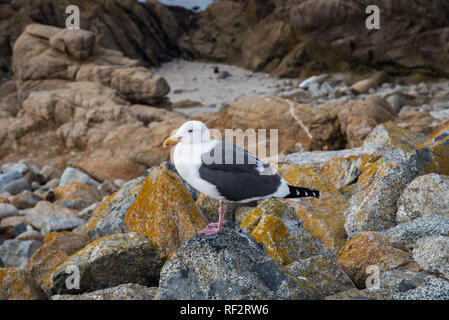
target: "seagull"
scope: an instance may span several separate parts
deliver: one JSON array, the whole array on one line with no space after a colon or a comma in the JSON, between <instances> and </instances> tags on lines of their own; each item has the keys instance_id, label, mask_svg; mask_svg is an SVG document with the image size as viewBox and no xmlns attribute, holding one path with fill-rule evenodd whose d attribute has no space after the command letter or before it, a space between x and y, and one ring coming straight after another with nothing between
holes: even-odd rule
<instances>
[{"instance_id":1,"label":"seagull","mask_svg":"<svg viewBox=\"0 0 449 320\"><path fill-rule=\"evenodd\" d=\"M265 198L285 198L320 197L320 192L316 190L289 185L270 165L263 162L243 148L226 141L212 140L208 129L205 124L199 121L187 121L177 130L175 134L167 138L163 143L164 148L175 145L173 156L173 161L177 171L183 179L200 192L210 197L220 201L219 218L218 223L211 223L198 233L207 236L213 235L221 232L223 228L225 211L228 202L245 203Z\"/></svg>"}]
</instances>

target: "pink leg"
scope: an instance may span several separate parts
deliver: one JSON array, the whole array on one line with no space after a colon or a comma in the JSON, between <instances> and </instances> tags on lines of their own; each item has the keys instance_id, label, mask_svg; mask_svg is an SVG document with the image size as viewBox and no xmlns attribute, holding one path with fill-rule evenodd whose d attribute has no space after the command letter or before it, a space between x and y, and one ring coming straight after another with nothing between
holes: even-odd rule
<instances>
[{"instance_id":1,"label":"pink leg","mask_svg":"<svg viewBox=\"0 0 449 320\"><path fill-rule=\"evenodd\" d=\"M226 211L226 207L227 203L224 201L220 201L219 222L217 223L211 223L202 230L197 233L199 234L203 234L207 236L216 234L221 232L223 227L224 221L224 216Z\"/></svg>"}]
</instances>

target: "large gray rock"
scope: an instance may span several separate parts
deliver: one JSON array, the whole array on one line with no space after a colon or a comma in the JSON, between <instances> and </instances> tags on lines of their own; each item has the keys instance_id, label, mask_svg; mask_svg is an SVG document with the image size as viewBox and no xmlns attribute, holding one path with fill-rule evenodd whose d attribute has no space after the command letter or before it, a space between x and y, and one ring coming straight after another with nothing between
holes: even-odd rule
<instances>
[{"instance_id":1,"label":"large gray rock","mask_svg":"<svg viewBox=\"0 0 449 320\"><path fill-rule=\"evenodd\" d=\"M363 292L369 295L375 295L379 299L432 299L439 296L444 297L445 282L429 274L405 270L390 270L379 273L378 281L375 286L363 290Z\"/></svg>"},{"instance_id":2,"label":"large gray rock","mask_svg":"<svg viewBox=\"0 0 449 320\"><path fill-rule=\"evenodd\" d=\"M146 287L138 284L132 283L127 283L114 287L96 291L82 294L78 295L55 295L51 297L51 300L153 300L155 294L157 290L157 287Z\"/></svg>"},{"instance_id":3,"label":"large gray rock","mask_svg":"<svg viewBox=\"0 0 449 320\"><path fill-rule=\"evenodd\" d=\"M109 201L101 206L101 211L97 209L97 215L94 214L88 221L88 228L87 233L93 240L105 236L125 232L124 217L129 208L134 201L137 195L144 178L145 177L139 177L123 185L112 197Z\"/></svg>"},{"instance_id":4,"label":"large gray rock","mask_svg":"<svg viewBox=\"0 0 449 320\"><path fill-rule=\"evenodd\" d=\"M60 186L73 182L78 182L82 183L96 187L97 187L101 186L99 182L93 179L83 172L71 167L67 167L62 174L60 178L59 185Z\"/></svg>"},{"instance_id":5,"label":"large gray rock","mask_svg":"<svg viewBox=\"0 0 449 320\"><path fill-rule=\"evenodd\" d=\"M35 251L41 247L42 243L38 241L33 240L29 240L25 241L11 239L4 241L0 248L0 256L2 260L5 267L12 267L16 268L23 269L26 264Z\"/></svg>"},{"instance_id":6,"label":"large gray rock","mask_svg":"<svg viewBox=\"0 0 449 320\"><path fill-rule=\"evenodd\" d=\"M383 232L383 234L387 236L395 243L407 245L413 245L421 238L432 236L449 236L449 218L447 217L433 214L429 214L422 217L420 217L412 221L400 224L390 229Z\"/></svg>"},{"instance_id":7,"label":"large gray rock","mask_svg":"<svg viewBox=\"0 0 449 320\"><path fill-rule=\"evenodd\" d=\"M18 209L14 206L10 204L0 203L0 221L5 218L12 216L16 216L20 214L19 213Z\"/></svg>"},{"instance_id":8,"label":"large gray rock","mask_svg":"<svg viewBox=\"0 0 449 320\"><path fill-rule=\"evenodd\" d=\"M22 192L23 191L31 191L31 187L30 186L25 180L21 179L17 179L8 183L3 187L3 191L6 192L10 193L12 195L16 195Z\"/></svg>"},{"instance_id":9,"label":"large gray rock","mask_svg":"<svg viewBox=\"0 0 449 320\"><path fill-rule=\"evenodd\" d=\"M13 172L3 173L5 174L0 174L0 192L3 192L4 187L9 183L15 180L22 178L22 174L20 172L16 171L11 171Z\"/></svg>"},{"instance_id":10,"label":"large gray rock","mask_svg":"<svg viewBox=\"0 0 449 320\"><path fill-rule=\"evenodd\" d=\"M45 235L53 231L70 231L86 223L86 220L80 218L76 215L76 211L68 208L60 204L47 202L48 201L40 201L35 207L31 209L31 214L27 217L30 223L35 229L40 230L41 234Z\"/></svg>"},{"instance_id":11,"label":"large gray rock","mask_svg":"<svg viewBox=\"0 0 449 320\"><path fill-rule=\"evenodd\" d=\"M52 276L51 285L45 286L44 290L50 295L61 294L73 294L98 290L108 288L127 283L135 283L150 287L156 286L159 280L159 275L163 262L160 257L156 246L150 242L146 237L133 233L124 233L107 236L96 240L71 256L62 264L57 267ZM71 273L66 271L73 266L77 267L79 271L80 281L80 289L67 289L66 282Z\"/></svg>"},{"instance_id":12,"label":"large gray rock","mask_svg":"<svg viewBox=\"0 0 449 320\"><path fill-rule=\"evenodd\" d=\"M394 294L392 297L393 300L449 300L449 282L435 277L429 277L424 280L423 285L411 290L401 293Z\"/></svg>"},{"instance_id":13,"label":"large gray rock","mask_svg":"<svg viewBox=\"0 0 449 320\"><path fill-rule=\"evenodd\" d=\"M375 162L359 176L358 183L361 187L350 199L348 208L345 212L345 228L350 238L358 233L365 231L380 231L388 229L396 225L396 214L397 208L396 204L398 199L409 182L414 178L416 173L411 167L406 154L403 150L397 149L392 149L387 154L379 159Z\"/></svg>"},{"instance_id":14,"label":"large gray rock","mask_svg":"<svg viewBox=\"0 0 449 320\"><path fill-rule=\"evenodd\" d=\"M329 250L329 252L296 261L288 265L285 270L295 278L300 288L306 292L308 299L322 299L327 296L343 291L356 288L355 284L352 281L337 262L335 257Z\"/></svg>"},{"instance_id":15,"label":"large gray rock","mask_svg":"<svg viewBox=\"0 0 449 320\"><path fill-rule=\"evenodd\" d=\"M50 165L45 165L40 171L39 173L43 176L45 181L49 181L53 179L59 179L59 178L61 174L58 169Z\"/></svg>"},{"instance_id":16,"label":"large gray rock","mask_svg":"<svg viewBox=\"0 0 449 320\"><path fill-rule=\"evenodd\" d=\"M429 214L437 214L449 217L449 177L434 173L421 176L414 179L404 190L398 201L398 209L396 219L397 223L407 222L422 216Z\"/></svg>"},{"instance_id":17,"label":"large gray rock","mask_svg":"<svg viewBox=\"0 0 449 320\"><path fill-rule=\"evenodd\" d=\"M202 300L207 299L284 299L307 298L307 294L297 285L292 277L282 272L272 258L268 256L264 248L259 244L245 231L230 221L226 221L223 231L219 234L210 236L196 235L185 243L166 263L162 269L158 292L156 298L161 300L184 299Z\"/></svg>"},{"instance_id":18,"label":"large gray rock","mask_svg":"<svg viewBox=\"0 0 449 320\"><path fill-rule=\"evenodd\" d=\"M413 251L413 257L420 267L429 272L444 276L445 278L449 280L449 237L440 236L438 237L429 237L420 239L417 243Z\"/></svg>"},{"instance_id":19,"label":"large gray rock","mask_svg":"<svg viewBox=\"0 0 449 320\"><path fill-rule=\"evenodd\" d=\"M1 166L1 170L3 173L7 173L17 171L21 173L23 175L27 172L29 168L28 167L25 163L5 163Z\"/></svg>"}]
</instances>

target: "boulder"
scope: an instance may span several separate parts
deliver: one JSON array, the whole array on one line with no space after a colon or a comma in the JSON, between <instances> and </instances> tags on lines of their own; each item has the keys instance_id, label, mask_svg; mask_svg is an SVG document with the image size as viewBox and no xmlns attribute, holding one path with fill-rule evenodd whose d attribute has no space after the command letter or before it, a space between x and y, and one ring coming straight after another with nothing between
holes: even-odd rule
<instances>
[{"instance_id":1,"label":"boulder","mask_svg":"<svg viewBox=\"0 0 449 320\"><path fill-rule=\"evenodd\" d=\"M368 93L369 89L374 88L376 88L376 83L371 79L363 79L365 80L361 80L353 84L351 87L352 90L360 94Z\"/></svg>"},{"instance_id":2,"label":"boulder","mask_svg":"<svg viewBox=\"0 0 449 320\"><path fill-rule=\"evenodd\" d=\"M423 285L411 290L401 293L394 294L392 297L392 300L449 300L449 282L439 278L433 277L428 277L423 281Z\"/></svg>"},{"instance_id":3,"label":"boulder","mask_svg":"<svg viewBox=\"0 0 449 320\"><path fill-rule=\"evenodd\" d=\"M0 203L0 221L3 219L14 216L18 216L20 214L16 206L13 205L8 203Z\"/></svg>"},{"instance_id":4,"label":"boulder","mask_svg":"<svg viewBox=\"0 0 449 320\"><path fill-rule=\"evenodd\" d=\"M445 236L440 236L438 237L428 237L419 239L416 244L413 250L413 258L418 264L421 268L429 272L439 275L441 275L449 281L449 237Z\"/></svg>"},{"instance_id":5,"label":"boulder","mask_svg":"<svg viewBox=\"0 0 449 320\"><path fill-rule=\"evenodd\" d=\"M127 283L135 283L150 287L157 285L159 279L159 275L163 262L159 256L156 245L150 242L143 236L133 233L117 234L99 238L71 256L56 268L51 276L45 279L43 287L47 294L51 295L60 294L70 294L88 292L108 288ZM66 287L66 282L73 271L70 271L74 265L79 270L80 289Z\"/></svg>"},{"instance_id":6,"label":"boulder","mask_svg":"<svg viewBox=\"0 0 449 320\"><path fill-rule=\"evenodd\" d=\"M412 246L420 239L426 237L449 236L449 217L447 217L435 214L428 214L408 222L402 223L394 227L383 232L391 241L400 245Z\"/></svg>"},{"instance_id":7,"label":"boulder","mask_svg":"<svg viewBox=\"0 0 449 320\"><path fill-rule=\"evenodd\" d=\"M160 76L155 74L144 68L137 68L123 68L115 70L111 75L111 87L126 96L131 102L142 103L150 105L158 102L171 90L165 79Z\"/></svg>"},{"instance_id":8,"label":"boulder","mask_svg":"<svg viewBox=\"0 0 449 320\"><path fill-rule=\"evenodd\" d=\"M144 177L140 177L126 183L115 193L109 196L105 199L93 210L92 215L87 222L85 228L88 235L93 239L97 239L101 237L117 233L121 233L125 232L125 225L124 221L126 213L136 198L139 190L140 190Z\"/></svg>"},{"instance_id":9,"label":"boulder","mask_svg":"<svg viewBox=\"0 0 449 320\"><path fill-rule=\"evenodd\" d=\"M295 210L287 203L276 199L266 199L259 202L257 207L253 209L243 221L241 227L253 236L256 241L263 243L269 255L281 265L285 265L300 259L304 259L317 254L324 249L321 243L313 238L310 233L303 229L301 221L296 214Z\"/></svg>"},{"instance_id":10,"label":"boulder","mask_svg":"<svg viewBox=\"0 0 449 320\"><path fill-rule=\"evenodd\" d=\"M27 273L22 270L14 268L0 268L0 300L45 300L46 297L43 291L37 286L35 284L32 279Z\"/></svg>"},{"instance_id":11,"label":"boulder","mask_svg":"<svg viewBox=\"0 0 449 320\"><path fill-rule=\"evenodd\" d=\"M29 184L23 179L18 179L8 183L4 186L2 190L3 192L7 192L12 195L16 195L24 191L31 191L31 188Z\"/></svg>"},{"instance_id":12,"label":"boulder","mask_svg":"<svg viewBox=\"0 0 449 320\"><path fill-rule=\"evenodd\" d=\"M408 222L425 215L432 214L437 214L445 216L449 218L449 199L447 195L449 194L449 177L433 173L415 178L404 190L397 202L398 208L396 216L396 221L399 223Z\"/></svg>"},{"instance_id":13,"label":"boulder","mask_svg":"<svg viewBox=\"0 0 449 320\"><path fill-rule=\"evenodd\" d=\"M146 287L142 285L134 283L127 283L115 287L104 289L78 295L71 295L67 294L63 295L55 295L51 297L51 300L153 300L155 294L157 290L157 287Z\"/></svg>"},{"instance_id":14,"label":"boulder","mask_svg":"<svg viewBox=\"0 0 449 320\"><path fill-rule=\"evenodd\" d=\"M0 257L2 257L3 264L7 267L12 267L20 269L24 268L29 259L34 253L37 250L41 247L42 243L38 241L32 240L22 241L13 239L15 240L8 240L4 241L2 245L0 245Z\"/></svg>"},{"instance_id":15,"label":"boulder","mask_svg":"<svg viewBox=\"0 0 449 320\"><path fill-rule=\"evenodd\" d=\"M24 175L29 169L26 163L15 163L7 162L9 163L5 163L1 166L1 170L3 173L7 173L17 171Z\"/></svg>"},{"instance_id":16,"label":"boulder","mask_svg":"<svg viewBox=\"0 0 449 320\"><path fill-rule=\"evenodd\" d=\"M129 208L125 215L126 232L136 232L146 236L149 240L157 245L161 256L166 256L172 253L185 242L206 226L207 222L206 218L196 206L191 196L184 186L183 182L177 173L173 172L163 165L152 168L148 173L140 188L134 201Z\"/></svg>"},{"instance_id":17,"label":"boulder","mask_svg":"<svg viewBox=\"0 0 449 320\"><path fill-rule=\"evenodd\" d=\"M267 255L265 250L245 231L239 228L230 221L226 221L222 232L211 236L197 235L185 242L163 266L160 277L159 288L155 298L159 300L177 300L182 299L195 300L218 299L234 300L249 299L292 299L306 296L291 277L281 271L272 258Z\"/></svg>"},{"instance_id":18,"label":"boulder","mask_svg":"<svg viewBox=\"0 0 449 320\"><path fill-rule=\"evenodd\" d=\"M402 149L406 152L410 152L414 151L415 147L427 141L427 137L425 135L403 128L392 122L388 121L377 126L371 131L369 135L365 138L363 142L363 146L385 146Z\"/></svg>"},{"instance_id":19,"label":"boulder","mask_svg":"<svg viewBox=\"0 0 449 320\"><path fill-rule=\"evenodd\" d=\"M62 231L64 232L52 232L46 235L44 239L44 243L30 258L24 268L24 270L30 274L39 287L42 286L44 279L51 275L56 267L68 259L73 254L81 249L88 244L89 244L90 240L88 237L74 234L70 232Z\"/></svg>"},{"instance_id":20,"label":"boulder","mask_svg":"<svg viewBox=\"0 0 449 320\"><path fill-rule=\"evenodd\" d=\"M53 190L55 197L55 201L66 206L71 209L80 210L85 208L101 200L102 200L104 194L95 187L90 185L74 181L64 185L57 188Z\"/></svg>"},{"instance_id":21,"label":"boulder","mask_svg":"<svg viewBox=\"0 0 449 320\"><path fill-rule=\"evenodd\" d=\"M367 278L371 272L367 268L371 266L376 266L380 272L388 270L393 270L410 262L411 258L408 253L392 246L388 238L376 232L362 232L350 239L338 252L338 262L346 273L350 276L358 288L365 288Z\"/></svg>"},{"instance_id":22,"label":"boulder","mask_svg":"<svg viewBox=\"0 0 449 320\"><path fill-rule=\"evenodd\" d=\"M20 172L16 171L13 171L11 172L0 174L0 192L3 192L3 188L8 184L14 181L22 178L22 174Z\"/></svg>"},{"instance_id":23,"label":"boulder","mask_svg":"<svg viewBox=\"0 0 449 320\"><path fill-rule=\"evenodd\" d=\"M322 299L327 296L343 291L355 288L354 283L337 262L335 256L329 252L322 252L321 254L302 259L295 261L283 269L287 272L287 273L294 277L299 287L307 293L307 299Z\"/></svg>"},{"instance_id":24,"label":"boulder","mask_svg":"<svg viewBox=\"0 0 449 320\"><path fill-rule=\"evenodd\" d=\"M367 231L380 231L388 229L396 225L396 221L397 201L405 188L412 179L416 176L416 172L412 168L404 151L397 149L393 149L382 157L366 166L364 170L358 178L358 190L350 199L348 208L345 212L345 227L346 231L350 237L360 232Z\"/></svg>"},{"instance_id":25,"label":"boulder","mask_svg":"<svg viewBox=\"0 0 449 320\"><path fill-rule=\"evenodd\" d=\"M430 138L425 142L415 147L417 155L417 166L420 171L424 173L437 173L445 175L449 175L449 125L447 125Z\"/></svg>"},{"instance_id":26,"label":"boulder","mask_svg":"<svg viewBox=\"0 0 449 320\"><path fill-rule=\"evenodd\" d=\"M92 186L96 188L100 186L100 182L96 181L83 172L74 168L70 167L69 167L64 170L60 178L59 185L59 186L63 186L70 183L75 182L86 184ZM79 185L74 185L77 186L81 186Z\"/></svg>"},{"instance_id":27,"label":"boulder","mask_svg":"<svg viewBox=\"0 0 449 320\"><path fill-rule=\"evenodd\" d=\"M15 196L11 199L11 204L15 206L18 209L25 209L34 207L39 201L44 200L40 196L36 194L29 191L24 191Z\"/></svg>"},{"instance_id":28,"label":"boulder","mask_svg":"<svg viewBox=\"0 0 449 320\"><path fill-rule=\"evenodd\" d=\"M53 231L69 231L85 223L85 220L77 217L75 210L70 209L63 205L46 201L41 201L32 209L31 214L26 218L35 229L40 230L41 234L45 235Z\"/></svg>"}]
</instances>

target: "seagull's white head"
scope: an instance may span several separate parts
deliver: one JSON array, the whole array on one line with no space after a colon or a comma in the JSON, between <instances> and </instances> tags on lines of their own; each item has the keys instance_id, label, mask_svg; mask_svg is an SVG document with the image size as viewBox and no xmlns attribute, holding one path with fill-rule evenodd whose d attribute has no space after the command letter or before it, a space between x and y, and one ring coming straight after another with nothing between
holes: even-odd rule
<instances>
[{"instance_id":1,"label":"seagull's white head","mask_svg":"<svg viewBox=\"0 0 449 320\"><path fill-rule=\"evenodd\" d=\"M177 144L177 143L188 144L195 144L203 142L206 142L210 140L210 134L209 130L203 122L199 121L192 121L194 120L185 122L182 126L178 128L177 132L172 136L171 136L164 141L163 146L165 147Z\"/></svg>"}]
</instances>

